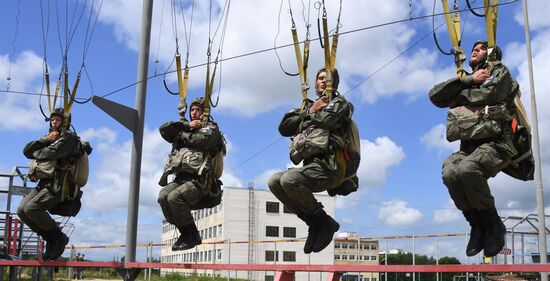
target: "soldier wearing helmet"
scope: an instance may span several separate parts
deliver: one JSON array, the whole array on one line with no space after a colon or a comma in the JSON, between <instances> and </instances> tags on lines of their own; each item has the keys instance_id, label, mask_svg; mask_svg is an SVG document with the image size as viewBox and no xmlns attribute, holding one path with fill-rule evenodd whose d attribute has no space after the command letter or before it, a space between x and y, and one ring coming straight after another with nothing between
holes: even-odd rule
<instances>
[{"instance_id":1,"label":"soldier wearing helmet","mask_svg":"<svg viewBox=\"0 0 550 281\"><path fill-rule=\"evenodd\" d=\"M485 256L491 257L497 255L504 246L506 229L497 212L494 198L491 193L487 179L497 175L517 153L512 140L510 109L514 106L514 98L520 94L518 83L514 80L506 66L501 61L502 53L499 47L488 49L487 41L477 41L473 46L469 63L474 73L462 77L452 78L433 87L428 94L433 104L441 108L448 107L447 124L447 139L451 141L460 140L460 150L450 155L443 163L442 178L457 208L461 211L471 227L470 239L466 249L467 256L473 256L483 250ZM488 59L493 55L494 61Z\"/></svg>"},{"instance_id":2,"label":"soldier wearing helmet","mask_svg":"<svg viewBox=\"0 0 550 281\"><path fill-rule=\"evenodd\" d=\"M221 200L221 181L212 176L210 161L212 156L225 149L222 136L217 124L212 120L208 120L204 123L201 119L204 108L204 98L195 98L189 106L189 121L184 117L186 105L182 102L178 107L179 112L182 117L181 121L164 123L159 129L161 136L168 142L172 144L172 151L168 158L163 175L159 183L163 187L159 193L158 201L167 222L174 225L180 231L180 236L172 247L173 251L190 249L202 243L200 234L190 211L218 205L219 201L213 202L212 200ZM169 184L167 179L169 175L175 175L174 179ZM210 197L217 191L218 196Z\"/></svg>"},{"instance_id":3,"label":"soldier wearing helmet","mask_svg":"<svg viewBox=\"0 0 550 281\"><path fill-rule=\"evenodd\" d=\"M304 109L294 109L285 114L279 126L279 131L282 136L293 138L290 151L291 159L296 166L303 161L303 166L298 168L292 168L287 171L275 173L268 181L268 186L273 194L289 209L308 225L308 236L304 246L304 253L320 252L330 244L334 234L339 228L339 224L328 214L323 210L324 206L314 198L313 193L328 191L332 195L331 191L339 187L340 180L345 172L344 164L338 160L343 159L343 145L337 141L336 136L343 135L343 129L348 127L354 107L336 92L340 78L336 69L332 73L334 94L331 99L325 93L328 72L324 69L320 69L316 74L315 87L317 97L316 101L310 101Z\"/></svg>"},{"instance_id":4,"label":"soldier wearing helmet","mask_svg":"<svg viewBox=\"0 0 550 281\"><path fill-rule=\"evenodd\" d=\"M37 183L36 188L23 198L17 209L17 213L20 219L47 242L45 252L43 256L43 260L54 260L61 256L69 239L60 229L49 213L53 211L64 201L69 199L64 196L63 188L67 175L66 167L73 165L82 154L80 141L75 133L64 127L70 123L70 117L65 114L61 107L51 112L49 133L40 139L29 143L25 146L23 152L26 157L32 160L29 171L29 178ZM67 193L74 194L76 186L69 181Z\"/></svg>"}]
</instances>

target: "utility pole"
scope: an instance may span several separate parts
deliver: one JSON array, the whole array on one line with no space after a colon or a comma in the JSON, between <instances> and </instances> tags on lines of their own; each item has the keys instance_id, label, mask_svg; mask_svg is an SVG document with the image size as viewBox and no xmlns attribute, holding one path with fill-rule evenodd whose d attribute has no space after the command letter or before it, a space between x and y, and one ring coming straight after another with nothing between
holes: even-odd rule
<instances>
[{"instance_id":1,"label":"utility pole","mask_svg":"<svg viewBox=\"0 0 550 281\"><path fill-rule=\"evenodd\" d=\"M153 0L143 0L140 47L139 52L135 105L135 109L113 102L101 97L95 96L91 99L93 103L108 114L133 133L133 139L130 174L128 204L126 236L126 247L124 263L124 268L116 271L123 277L125 281L133 281L142 269L129 269L127 265L130 262L135 262L137 231L137 227L139 204L140 180L144 125L148 67L152 14Z\"/></svg>"},{"instance_id":2,"label":"utility pole","mask_svg":"<svg viewBox=\"0 0 550 281\"><path fill-rule=\"evenodd\" d=\"M539 242L540 264L547 264L547 254L546 231L545 221L544 200L544 196L542 179L540 150L538 126L538 118L534 83L530 37L527 0L523 0L524 16L524 25L529 73L531 100L533 144L532 150L535 162L535 176L536 190L537 212L537 216L539 224L538 234ZM548 281L548 274L545 272L541 272L541 281Z\"/></svg>"}]
</instances>

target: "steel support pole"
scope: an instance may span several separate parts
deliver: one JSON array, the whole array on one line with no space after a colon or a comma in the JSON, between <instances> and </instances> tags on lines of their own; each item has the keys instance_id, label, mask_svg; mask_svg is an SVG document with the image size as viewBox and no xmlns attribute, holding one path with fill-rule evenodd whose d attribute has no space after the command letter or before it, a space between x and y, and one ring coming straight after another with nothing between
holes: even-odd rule
<instances>
[{"instance_id":1,"label":"steel support pole","mask_svg":"<svg viewBox=\"0 0 550 281\"><path fill-rule=\"evenodd\" d=\"M148 65L150 44L151 24L152 16L153 0L143 0L140 47L138 59L138 67L136 91L135 108L137 112L137 121L133 136L130 177L128 207L126 235L125 267L128 262L135 262L137 231L137 225L139 205L140 180L144 124L147 83Z\"/></svg>"},{"instance_id":2,"label":"steel support pole","mask_svg":"<svg viewBox=\"0 0 550 281\"><path fill-rule=\"evenodd\" d=\"M415 263L415 237L413 234L412 239L412 264L414 267ZM412 281L415 281L416 279L415 277L416 273L414 272L412 272Z\"/></svg>"},{"instance_id":3,"label":"steel support pole","mask_svg":"<svg viewBox=\"0 0 550 281\"><path fill-rule=\"evenodd\" d=\"M533 145L532 150L535 162L535 175L537 210L537 214L539 225L539 242L540 264L547 264L547 254L546 231L545 221L544 200L544 196L542 179L541 164L540 150L538 126L538 118L534 83L532 59L528 14L527 0L523 0L524 16L524 26L526 42L527 55L529 74L531 99L532 125ZM548 274L541 271L541 281L548 281Z\"/></svg>"}]
</instances>

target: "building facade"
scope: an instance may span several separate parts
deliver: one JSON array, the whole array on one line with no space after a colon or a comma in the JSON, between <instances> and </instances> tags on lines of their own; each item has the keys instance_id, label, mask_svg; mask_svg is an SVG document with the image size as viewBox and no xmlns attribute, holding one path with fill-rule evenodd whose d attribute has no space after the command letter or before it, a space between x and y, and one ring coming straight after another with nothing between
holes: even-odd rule
<instances>
[{"instance_id":1,"label":"building facade","mask_svg":"<svg viewBox=\"0 0 550 281\"><path fill-rule=\"evenodd\" d=\"M334 263L337 265L379 265L379 244L377 240L363 240L354 233L349 233L343 232L338 234L334 242ZM345 273L341 280L360 281L379 281L379 273L369 272L363 272L359 273Z\"/></svg>"},{"instance_id":2,"label":"building facade","mask_svg":"<svg viewBox=\"0 0 550 281\"><path fill-rule=\"evenodd\" d=\"M179 236L179 232L171 224L163 223L162 240L165 245L161 250L161 261L166 263L245 264L334 264L334 244L330 245L320 253L314 253L307 255L303 253L304 240L307 236L307 225L286 209L269 190L225 187L221 204L213 208L193 211L194 218L204 243L187 251L171 251L171 246ZM208 270L162 269L161 274L176 272L185 275L196 274L210 276L217 276L266 281L274 280L275 272L218 271ZM296 274L296 280L326 280L326 273L312 272L301 272ZM325 210L329 215L334 216L334 198L325 195L314 196L325 206ZM250 244L246 241L257 241Z\"/></svg>"}]
</instances>

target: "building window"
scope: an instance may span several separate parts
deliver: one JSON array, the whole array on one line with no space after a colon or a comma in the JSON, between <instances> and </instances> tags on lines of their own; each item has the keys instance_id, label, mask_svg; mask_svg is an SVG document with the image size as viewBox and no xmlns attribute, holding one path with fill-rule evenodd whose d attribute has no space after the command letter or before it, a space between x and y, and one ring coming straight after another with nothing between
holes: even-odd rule
<instances>
[{"instance_id":1,"label":"building window","mask_svg":"<svg viewBox=\"0 0 550 281\"><path fill-rule=\"evenodd\" d=\"M219 224L218 227L218 231L219 235L222 235L222 224Z\"/></svg>"},{"instance_id":2,"label":"building window","mask_svg":"<svg viewBox=\"0 0 550 281\"><path fill-rule=\"evenodd\" d=\"M269 213L279 213L279 202L274 202L266 201L266 212Z\"/></svg>"},{"instance_id":3,"label":"building window","mask_svg":"<svg viewBox=\"0 0 550 281\"><path fill-rule=\"evenodd\" d=\"M279 227L277 226L266 226L266 236L269 237L279 237Z\"/></svg>"},{"instance_id":4,"label":"building window","mask_svg":"<svg viewBox=\"0 0 550 281\"><path fill-rule=\"evenodd\" d=\"M348 256L346 255L342 255L342 260L347 260L348 258Z\"/></svg>"},{"instance_id":5,"label":"building window","mask_svg":"<svg viewBox=\"0 0 550 281\"><path fill-rule=\"evenodd\" d=\"M290 262L295 262L296 260L296 252L292 251L283 251L283 261Z\"/></svg>"},{"instance_id":6,"label":"building window","mask_svg":"<svg viewBox=\"0 0 550 281\"><path fill-rule=\"evenodd\" d=\"M265 277L265 281L274 281L274 276L272 275L266 275Z\"/></svg>"},{"instance_id":7,"label":"building window","mask_svg":"<svg viewBox=\"0 0 550 281\"><path fill-rule=\"evenodd\" d=\"M349 260L355 260L355 255L349 255Z\"/></svg>"},{"instance_id":8,"label":"building window","mask_svg":"<svg viewBox=\"0 0 550 281\"><path fill-rule=\"evenodd\" d=\"M373 250L376 250L377 248L377 246L375 245L371 245L371 249Z\"/></svg>"},{"instance_id":9,"label":"building window","mask_svg":"<svg viewBox=\"0 0 550 281\"><path fill-rule=\"evenodd\" d=\"M294 227L284 227L283 230L283 237L292 238L296 238L296 228Z\"/></svg>"},{"instance_id":10,"label":"building window","mask_svg":"<svg viewBox=\"0 0 550 281\"><path fill-rule=\"evenodd\" d=\"M335 249L340 249L341 248L341 244L337 243L339 244L335 244Z\"/></svg>"},{"instance_id":11,"label":"building window","mask_svg":"<svg viewBox=\"0 0 550 281\"><path fill-rule=\"evenodd\" d=\"M371 260L376 261L377 259L377 257L375 256L371 256Z\"/></svg>"},{"instance_id":12,"label":"building window","mask_svg":"<svg viewBox=\"0 0 550 281\"><path fill-rule=\"evenodd\" d=\"M217 255L217 259L221 260L222 258L222 249L218 249Z\"/></svg>"},{"instance_id":13,"label":"building window","mask_svg":"<svg viewBox=\"0 0 550 281\"><path fill-rule=\"evenodd\" d=\"M265 251L265 261L278 261L278 252L276 251Z\"/></svg>"},{"instance_id":14,"label":"building window","mask_svg":"<svg viewBox=\"0 0 550 281\"><path fill-rule=\"evenodd\" d=\"M348 244L344 243L342 245L342 249L347 249L348 248Z\"/></svg>"},{"instance_id":15,"label":"building window","mask_svg":"<svg viewBox=\"0 0 550 281\"><path fill-rule=\"evenodd\" d=\"M364 256L364 260L370 260L370 256L366 255Z\"/></svg>"},{"instance_id":16,"label":"building window","mask_svg":"<svg viewBox=\"0 0 550 281\"><path fill-rule=\"evenodd\" d=\"M356 247L356 245L354 244L350 244L349 247L349 249L355 249Z\"/></svg>"},{"instance_id":17,"label":"building window","mask_svg":"<svg viewBox=\"0 0 550 281\"><path fill-rule=\"evenodd\" d=\"M372 277L372 281L377 281L377 278L376 277Z\"/></svg>"},{"instance_id":18,"label":"building window","mask_svg":"<svg viewBox=\"0 0 550 281\"><path fill-rule=\"evenodd\" d=\"M335 255L334 258L336 260L340 260L340 255Z\"/></svg>"},{"instance_id":19,"label":"building window","mask_svg":"<svg viewBox=\"0 0 550 281\"><path fill-rule=\"evenodd\" d=\"M293 212L285 206L283 204L283 213L292 214L293 214Z\"/></svg>"}]
</instances>

